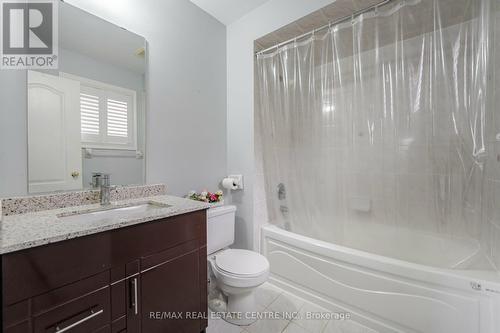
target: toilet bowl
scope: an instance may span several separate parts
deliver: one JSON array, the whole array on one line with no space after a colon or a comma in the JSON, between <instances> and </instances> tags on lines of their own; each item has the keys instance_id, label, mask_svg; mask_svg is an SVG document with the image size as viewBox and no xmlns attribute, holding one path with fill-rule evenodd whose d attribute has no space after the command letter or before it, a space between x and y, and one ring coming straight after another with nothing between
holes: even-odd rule
<instances>
[{"instance_id":1,"label":"toilet bowl","mask_svg":"<svg viewBox=\"0 0 500 333\"><path fill-rule=\"evenodd\" d=\"M217 286L227 297L227 312L234 314L226 318L229 322L240 325L250 325L256 318L251 314L257 312L257 305L255 301L254 290L263 283L267 281L269 274L269 262L265 257L255 252L245 250L227 249L215 254L209 258L210 266L215 277Z\"/></svg>"},{"instance_id":2,"label":"toilet bowl","mask_svg":"<svg viewBox=\"0 0 500 333\"><path fill-rule=\"evenodd\" d=\"M233 249L225 248L234 242L234 215L236 208L233 206L224 206L210 209L208 213L207 228L208 260L209 266L217 286L227 298L226 310L229 314L223 317L226 321L239 325L249 325L257 319L255 315L257 308L254 293L255 289L262 284L267 281L269 274L269 263L267 259L259 253L247 250Z\"/></svg>"}]
</instances>

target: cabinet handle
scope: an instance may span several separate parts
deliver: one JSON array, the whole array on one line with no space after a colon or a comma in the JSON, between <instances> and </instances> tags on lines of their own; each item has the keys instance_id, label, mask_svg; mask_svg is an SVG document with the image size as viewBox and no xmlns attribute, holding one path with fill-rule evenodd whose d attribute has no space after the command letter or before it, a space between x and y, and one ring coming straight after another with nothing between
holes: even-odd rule
<instances>
[{"instance_id":1,"label":"cabinet handle","mask_svg":"<svg viewBox=\"0 0 500 333\"><path fill-rule=\"evenodd\" d=\"M138 280L137 278L133 278L131 281L131 283L133 288L132 295L132 299L131 306L133 307L135 316L136 315L138 315Z\"/></svg>"},{"instance_id":2,"label":"cabinet handle","mask_svg":"<svg viewBox=\"0 0 500 333\"><path fill-rule=\"evenodd\" d=\"M96 312L93 312L93 310L91 310L91 314L88 316L72 324L61 329L59 326L56 326L56 328L55 332L60 333L66 332L69 330L82 324L103 313L105 311L102 309Z\"/></svg>"}]
</instances>

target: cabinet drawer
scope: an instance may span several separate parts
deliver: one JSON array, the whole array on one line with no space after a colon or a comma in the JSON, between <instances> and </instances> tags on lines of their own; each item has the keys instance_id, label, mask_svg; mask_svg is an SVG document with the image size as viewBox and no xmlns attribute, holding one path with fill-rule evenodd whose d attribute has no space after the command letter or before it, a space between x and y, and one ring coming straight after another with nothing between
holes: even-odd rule
<instances>
[{"instance_id":1,"label":"cabinet drawer","mask_svg":"<svg viewBox=\"0 0 500 333\"><path fill-rule=\"evenodd\" d=\"M104 288L82 297L73 300L59 306L49 311L34 317L34 333L53 333L57 332L84 333L94 332L110 323L110 291L108 286Z\"/></svg>"},{"instance_id":2,"label":"cabinet drawer","mask_svg":"<svg viewBox=\"0 0 500 333\"><path fill-rule=\"evenodd\" d=\"M110 236L109 232L94 235L61 242L12 253L2 256L3 276L2 282L3 288L3 305L7 306L50 291L102 272L110 268L109 252Z\"/></svg>"},{"instance_id":3,"label":"cabinet drawer","mask_svg":"<svg viewBox=\"0 0 500 333\"><path fill-rule=\"evenodd\" d=\"M126 317L123 317L119 319L112 322L111 327L111 332L114 333L121 333L126 332L127 328L127 324Z\"/></svg>"},{"instance_id":4,"label":"cabinet drawer","mask_svg":"<svg viewBox=\"0 0 500 333\"><path fill-rule=\"evenodd\" d=\"M1 332L8 333L24 333L31 332L31 326L29 321L27 321L5 329Z\"/></svg>"},{"instance_id":5,"label":"cabinet drawer","mask_svg":"<svg viewBox=\"0 0 500 333\"><path fill-rule=\"evenodd\" d=\"M19 303L18 303L8 307L3 307L3 323L4 327L10 327L22 322L30 320L30 313L31 303L28 301L24 301Z\"/></svg>"},{"instance_id":6,"label":"cabinet drawer","mask_svg":"<svg viewBox=\"0 0 500 333\"><path fill-rule=\"evenodd\" d=\"M31 307L32 315L35 316L49 311L59 306L93 293L98 290L104 289L105 287L109 286L109 271L107 271L102 273L51 291L47 293L31 299Z\"/></svg>"}]
</instances>

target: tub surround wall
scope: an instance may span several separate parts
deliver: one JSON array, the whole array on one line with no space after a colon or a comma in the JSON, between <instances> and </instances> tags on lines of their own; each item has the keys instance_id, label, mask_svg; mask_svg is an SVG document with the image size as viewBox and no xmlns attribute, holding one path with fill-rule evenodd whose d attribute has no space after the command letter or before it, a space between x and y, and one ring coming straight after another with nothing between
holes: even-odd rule
<instances>
[{"instance_id":1,"label":"tub surround wall","mask_svg":"<svg viewBox=\"0 0 500 333\"><path fill-rule=\"evenodd\" d=\"M78 206L97 204L100 200L100 190L87 190L80 191L21 197L0 199L0 203L1 211L0 216L8 216L42 211L56 209ZM111 201L118 201L132 199L165 195L167 188L165 184L157 184L155 185L125 186L111 189Z\"/></svg>"},{"instance_id":2,"label":"tub surround wall","mask_svg":"<svg viewBox=\"0 0 500 333\"><path fill-rule=\"evenodd\" d=\"M485 223L483 223L482 236L482 243L485 247L489 255L492 262L500 273L500 206L499 202L500 198L500 163L494 163L486 167L485 178L486 196L485 205L486 209L485 218ZM491 153L491 159L500 162L500 143L498 135L500 134L500 114L497 110L493 115L494 119L492 119L493 126L489 127L495 130L490 134L489 138L488 146ZM497 13L494 20L495 28L495 35L500 36L500 2L496 1L495 4ZM500 69L500 43L495 43L495 69ZM494 72L495 82L495 91L500 87L500 73ZM494 100L494 108L500 105L500 94L496 93Z\"/></svg>"},{"instance_id":3,"label":"tub surround wall","mask_svg":"<svg viewBox=\"0 0 500 333\"><path fill-rule=\"evenodd\" d=\"M487 192L491 197L486 199L487 203L486 220L483 225L482 238L482 242L485 247L490 259L499 273L500 271L500 206L499 202L500 194L500 174L498 166L495 166L489 175L487 175L486 182ZM500 142L496 142L494 143L496 154L500 154Z\"/></svg>"},{"instance_id":4,"label":"tub surround wall","mask_svg":"<svg viewBox=\"0 0 500 333\"><path fill-rule=\"evenodd\" d=\"M254 155L255 161L254 198L253 212L254 220L254 251L261 251L261 227L269 222L267 199L265 187L265 181L263 157L261 135L257 124L255 127L255 148ZM256 114L256 124L260 123L257 118L259 114Z\"/></svg>"}]
</instances>

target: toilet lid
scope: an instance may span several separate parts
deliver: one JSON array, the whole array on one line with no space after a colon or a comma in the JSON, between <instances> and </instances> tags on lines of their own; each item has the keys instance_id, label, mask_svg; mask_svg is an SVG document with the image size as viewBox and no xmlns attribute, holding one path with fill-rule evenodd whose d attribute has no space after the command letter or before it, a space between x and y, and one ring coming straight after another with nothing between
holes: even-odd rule
<instances>
[{"instance_id":1,"label":"toilet lid","mask_svg":"<svg viewBox=\"0 0 500 333\"><path fill-rule=\"evenodd\" d=\"M230 249L224 251L221 253L216 255L215 262L217 267L231 274L238 275L256 275L268 270L269 268L269 264L268 259L256 252L245 250Z\"/></svg>"}]
</instances>

